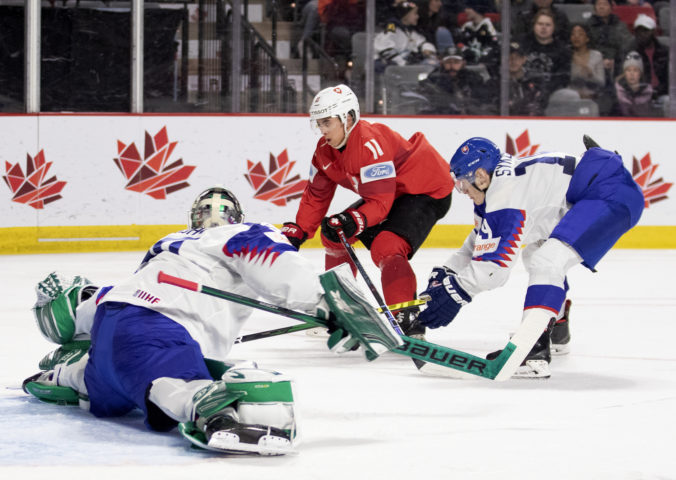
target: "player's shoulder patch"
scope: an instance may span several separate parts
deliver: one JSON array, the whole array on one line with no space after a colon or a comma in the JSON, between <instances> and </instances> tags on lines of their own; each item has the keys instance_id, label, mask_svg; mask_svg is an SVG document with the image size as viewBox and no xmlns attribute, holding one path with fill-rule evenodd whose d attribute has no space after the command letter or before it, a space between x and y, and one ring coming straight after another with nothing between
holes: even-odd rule
<instances>
[{"instance_id":1,"label":"player's shoulder patch","mask_svg":"<svg viewBox=\"0 0 676 480\"><path fill-rule=\"evenodd\" d=\"M386 162L382 162L365 166L360 169L360 176L362 184L378 180L396 177L396 172L393 161L388 161Z\"/></svg>"}]
</instances>

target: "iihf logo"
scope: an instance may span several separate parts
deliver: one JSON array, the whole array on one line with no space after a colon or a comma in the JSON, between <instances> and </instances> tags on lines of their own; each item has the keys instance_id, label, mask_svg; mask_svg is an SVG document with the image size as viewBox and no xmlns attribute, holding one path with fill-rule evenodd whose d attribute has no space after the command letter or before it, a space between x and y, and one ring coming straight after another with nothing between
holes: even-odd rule
<instances>
[{"instance_id":1,"label":"iihf logo","mask_svg":"<svg viewBox=\"0 0 676 480\"><path fill-rule=\"evenodd\" d=\"M464 145L461 149L461 151L463 154L467 154L469 151L469 147L468 145Z\"/></svg>"}]
</instances>

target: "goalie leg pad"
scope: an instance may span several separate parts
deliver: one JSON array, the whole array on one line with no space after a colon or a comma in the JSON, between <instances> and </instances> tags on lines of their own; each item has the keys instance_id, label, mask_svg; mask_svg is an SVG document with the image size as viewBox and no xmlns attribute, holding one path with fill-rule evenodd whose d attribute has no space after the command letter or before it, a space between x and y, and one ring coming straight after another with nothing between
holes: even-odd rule
<instances>
[{"instance_id":1,"label":"goalie leg pad","mask_svg":"<svg viewBox=\"0 0 676 480\"><path fill-rule=\"evenodd\" d=\"M86 340L67 342L55 350L49 353L42 358L39 363L39 368L44 371L52 370L59 364L69 365L78 361L86 354L87 354L92 341Z\"/></svg>"},{"instance_id":2,"label":"goalie leg pad","mask_svg":"<svg viewBox=\"0 0 676 480\"><path fill-rule=\"evenodd\" d=\"M214 382L196 393L193 399L194 406L193 421L180 424L179 431L194 444L204 448L235 453L255 453L266 455L290 453L293 449L293 439L296 434L296 425L292 386L289 378L277 372L253 368L232 368L223 374L223 380Z\"/></svg>"}]
</instances>

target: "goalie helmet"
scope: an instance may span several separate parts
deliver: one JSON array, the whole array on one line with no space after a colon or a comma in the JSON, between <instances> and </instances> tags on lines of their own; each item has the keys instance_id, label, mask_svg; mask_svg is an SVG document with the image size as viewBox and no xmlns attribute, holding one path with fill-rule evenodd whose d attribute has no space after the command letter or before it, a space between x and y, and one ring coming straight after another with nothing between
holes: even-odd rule
<instances>
[{"instance_id":1,"label":"goalie helmet","mask_svg":"<svg viewBox=\"0 0 676 480\"><path fill-rule=\"evenodd\" d=\"M360 114L359 103L357 97L347 85L341 84L336 86L327 88L320 91L314 98L309 110L311 123L312 125L316 125L317 120L324 118L336 116L342 121L345 130L346 136L350 133L347 129L347 119L349 114L352 113L354 121L352 128L356 125L360 118Z\"/></svg>"},{"instance_id":2,"label":"goalie helmet","mask_svg":"<svg viewBox=\"0 0 676 480\"><path fill-rule=\"evenodd\" d=\"M456 182L456 186L460 189L463 180L473 185L475 178L475 173L478 168L483 168L487 173L492 174L501 158L501 154L500 150L494 142L482 137L474 137L465 141L457 150L451 159L450 164L450 170Z\"/></svg>"},{"instance_id":3,"label":"goalie helmet","mask_svg":"<svg viewBox=\"0 0 676 480\"><path fill-rule=\"evenodd\" d=\"M193 203L191 208L189 222L189 228L193 229L217 227L222 225L242 223L244 219L244 215L240 204L232 192L222 187L212 187L199 194Z\"/></svg>"}]
</instances>

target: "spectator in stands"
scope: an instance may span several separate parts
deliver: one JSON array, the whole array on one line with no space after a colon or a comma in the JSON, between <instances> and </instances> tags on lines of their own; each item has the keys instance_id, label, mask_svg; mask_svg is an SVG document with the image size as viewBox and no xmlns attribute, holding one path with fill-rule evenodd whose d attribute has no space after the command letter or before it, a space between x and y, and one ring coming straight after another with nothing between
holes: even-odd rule
<instances>
[{"instance_id":1,"label":"spectator in stands","mask_svg":"<svg viewBox=\"0 0 676 480\"><path fill-rule=\"evenodd\" d=\"M519 17L523 15L528 15L531 10L533 6L533 0L512 0L510 6L510 15L512 30L516 24L519 20ZM502 0L496 0L496 8L497 12L502 10L501 3Z\"/></svg>"},{"instance_id":2,"label":"spectator in stands","mask_svg":"<svg viewBox=\"0 0 676 480\"><path fill-rule=\"evenodd\" d=\"M614 103L615 92L614 87L615 79L621 72L623 55L632 39L632 36L626 24L621 21L618 16L611 12L616 3L612 0L594 0L594 11L588 22L591 45L601 52L606 76L605 85L599 94L597 101L601 115L610 115L615 108Z\"/></svg>"},{"instance_id":3,"label":"spectator in stands","mask_svg":"<svg viewBox=\"0 0 676 480\"><path fill-rule=\"evenodd\" d=\"M574 24L571 29L571 34L570 41L572 48L571 73L570 87L578 92L581 98L596 99L599 93L605 85L606 79L602 54L597 50L588 48L590 40L588 27L583 24Z\"/></svg>"},{"instance_id":4,"label":"spectator in stands","mask_svg":"<svg viewBox=\"0 0 676 480\"><path fill-rule=\"evenodd\" d=\"M642 59L644 70L644 76L646 80L651 86L653 90L653 98L657 99L662 96L668 95L669 77L669 49L658 41L655 35L656 24L655 20L645 14L639 14L634 23L634 41L630 43L628 49L639 53Z\"/></svg>"},{"instance_id":5,"label":"spectator in stands","mask_svg":"<svg viewBox=\"0 0 676 480\"><path fill-rule=\"evenodd\" d=\"M374 45L376 60L375 70L379 73L383 72L388 65L406 65L423 64L438 65L438 61L435 46L426 39L416 28L418 20L418 7L414 2L405 1L395 6L396 16L387 25L384 32L379 33L375 36Z\"/></svg>"},{"instance_id":6,"label":"spectator in stands","mask_svg":"<svg viewBox=\"0 0 676 480\"><path fill-rule=\"evenodd\" d=\"M553 0L533 0L533 4L530 10L528 10L517 16L517 21L512 26L512 34L515 38L522 37L530 32L534 23L535 17L538 11L545 9L550 10L553 16L555 28L554 35L557 39L565 43L569 42L570 30L570 21L565 13L552 5Z\"/></svg>"},{"instance_id":7,"label":"spectator in stands","mask_svg":"<svg viewBox=\"0 0 676 480\"><path fill-rule=\"evenodd\" d=\"M462 50L468 64L484 64L492 78L499 76L500 49L496 30L490 19L484 15L494 8L489 0L473 0L465 6L467 22L461 25L456 39L457 45Z\"/></svg>"},{"instance_id":8,"label":"spectator in stands","mask_svg":"<svg viewBox=\"0 0 676 480\"><path fill-rule=\"evenodd\" d=\"M523 39L521 43L527 58L525 69L529 78L540 85L544 94L548 96L552 91L569 86L571 62L571 53L567 44L554 37L555 25L555 15L551 10L541 9L535 14L532 32Z\"/></svg>"},{"instance_id":9,"label":"spectator in stands","mask_svg":"<svg viewBox=\"0 0 676 480\"><path fill-rule=\"evenodd\" d=\"M644 68L644 64L640 54L635 51L631 51L627 56L623 64L623 74L620 75L615 83L615 88L617 103L620 115L631 117L650 117L657 116L658 112L653 103L653 90L651 85L643 80Z\"/></svg>"},{"instance_id":10,"label":"spectator in stands","mask_svg":"<svg viewBox=\"0 0 676 480\"><path fill-rule=\"evenodd\" d=\"M351 39L353 34L365 30L365 0L318 0L318 9L321 20L326 26L326 41L325 48L328 54L335 58L339 65L344 66L351 56Z\"/></svg>"},{"instance_id":11,"label":"spectator in stands","mask_svg":"<svg viewBox=\"0 0 676 480\"><path fill-rule=\"evenodd\" d=\"M300 14L293 24L291 36L291 54L292 58L298 58L302 53L302 47L305 40L313 37L319 32L320 18L318 8L318 0L298 0L298 7Z\"/></svg>"},{"instance_id":12,"label":"spectator in stands","mask_svg":"<svg viewBox=\"0 0 676 480\"><path fill-rule=\"evenodd\" d=\"M542 116L547 102L547 97L544 95L540 84L529 79L524 68L527 58L521 46L518 42L510 42L509 69L510 80L509 89L509 115L534 116Z\"/></svg>"},{"instance_id":13,"label":"spectator in stands","mask_svg":"<svg viewBox=\"0 0 676 480\"><path fill-rule=\"evenodd\" d=\"M438 52L441 54L450 48L454 47L454 40L451 31L453 24L443 8L443 4L442 0L417 0L419 15L417 27L419 31L424 35L428 42L435 45Z\"/></svg>"},{"instance_id":14,"label":"spectator in stands","mask_svg":"<svg viewBox=\"0 0 676 480\"><path fill-rule=\"evenodd\" d=\"M497 113L495 98L489 99L490 96L495 96L495 89L488 90L481 75L466 68L466 62L460 50L452 47L443 58L440 67L428 75L426 79L420 81L416 92L428 100L428 106L422 109L420 113L429 114L471 115Z\"/></svg>"}]
</instances>

